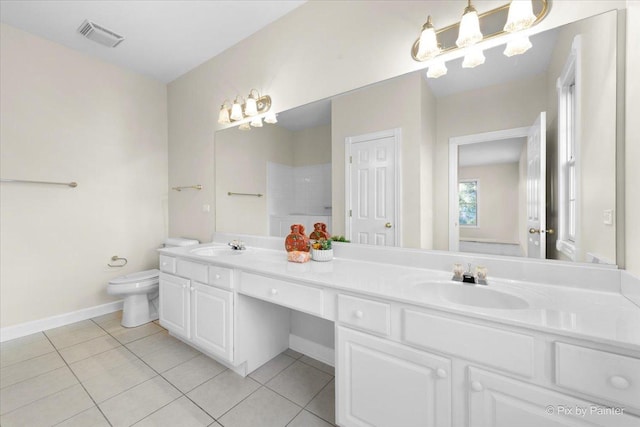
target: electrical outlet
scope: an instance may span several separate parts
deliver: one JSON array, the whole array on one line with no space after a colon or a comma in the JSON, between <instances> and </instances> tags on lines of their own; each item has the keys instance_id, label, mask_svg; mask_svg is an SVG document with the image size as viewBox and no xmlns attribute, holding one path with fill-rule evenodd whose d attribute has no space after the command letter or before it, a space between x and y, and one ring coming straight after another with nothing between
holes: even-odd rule
<instances>
[{"instance_id":1,"label":"electrical outlet","mask_svg":"<svg viewBox=\"0 0 640 427\"><path fill-rule=\"evenodd\" d=\"M613 210L609 209L603 211L603 221L605 225L613 225Z\"/></svg>"}]
</instances>

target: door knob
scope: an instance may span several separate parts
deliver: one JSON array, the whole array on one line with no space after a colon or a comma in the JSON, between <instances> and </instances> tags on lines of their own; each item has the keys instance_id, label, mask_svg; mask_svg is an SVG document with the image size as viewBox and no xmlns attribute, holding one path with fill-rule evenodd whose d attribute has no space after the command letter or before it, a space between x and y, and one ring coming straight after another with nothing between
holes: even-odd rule
<instances>
[{"instance_id":1,"label":"door knob","mask_svg":"<svg viewBox=\"0 0 640 427\"><path fill-rule=\"evenodd\" d=\"M551 235L555 233L555 230L553 229L542 230L533 228L531 228L528 230L530 234L542 234L546 233Z\"/></svg>"},{"instance_id":2,"label":"door knob","mask_svg":"<svg viewBox=\"0 0 640 427\"><path fill-rule=\"evenodd\" d=\"M386 229L387 228L392 228L392 224L388 222L385 224Z\"/></svg>"}]
</instances>

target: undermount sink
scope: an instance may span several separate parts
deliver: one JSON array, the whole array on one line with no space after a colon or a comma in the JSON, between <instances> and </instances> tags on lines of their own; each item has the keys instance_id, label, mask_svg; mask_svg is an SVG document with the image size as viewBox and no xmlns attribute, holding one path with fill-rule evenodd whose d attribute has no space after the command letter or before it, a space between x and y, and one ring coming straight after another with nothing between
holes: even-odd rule
<instances>
[{"instance_id":1,"label":"undermount sink","mask_svg":"<svg viewBox=\"0 0 640 427\"><path fill-rule=\"evenodd\" d=\"M219 246L208 246L191 249L189 252L194 255L212 257L218 256L238 254L246 251L244 250L234 250L230 247L225 245Z\"/></svg>"},{"instance_id":2,"label":"undermount sink","mask_svg":"<svg viewBox=\"0 0 640 427\"><path fill-rule=\"evenodd\" d=\"M443 299L452 303L483 308L516 310L529 308L528 302L520 297L489 288L484 286L475 285L466 285L455 283L438 283L436 284L427 284L426 286L434 287L434 291Z\"/></svg>"}]
</instances>

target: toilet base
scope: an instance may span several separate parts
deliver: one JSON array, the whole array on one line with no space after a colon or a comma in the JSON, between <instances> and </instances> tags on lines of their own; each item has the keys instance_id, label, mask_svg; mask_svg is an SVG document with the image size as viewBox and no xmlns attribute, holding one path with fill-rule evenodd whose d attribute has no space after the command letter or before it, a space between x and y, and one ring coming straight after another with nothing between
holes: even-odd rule
<instances>
[{"instance_id":1,"label":"toilet base","mask_svg":"<svg viewBox=\"0 0 640 427\"><path fill-rule=\"evenodd\" d=\"M142 294L138 295L130 295L124 298L124 302L121 326L129 328L139 326L158 319L157 299L150 300L147 294Z\"/></svg>"}]
</instances>

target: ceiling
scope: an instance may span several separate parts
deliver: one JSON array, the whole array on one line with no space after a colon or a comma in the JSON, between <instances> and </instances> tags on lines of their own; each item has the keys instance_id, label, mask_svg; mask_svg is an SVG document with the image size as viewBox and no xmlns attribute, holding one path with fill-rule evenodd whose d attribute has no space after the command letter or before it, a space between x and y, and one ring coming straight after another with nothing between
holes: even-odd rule
<instances>
[{"instance_id":1,"label":"ceiling","mask_svg":"<svg viewBox=\"0 0 640 427\"><path fill-rule=\"evenodd\" d=\"M459 167L479 166L519 162L522 151L526 146L526 137L514 138L495 141L490 141L459 146L459 158L458 163Z\"/></svg>"},{"instance_id":2,"label":"ceiling","mask_svg":"<svg viewBox=\"0 0 640 427\"><path fill-rule=\"evenodd\" d=\"M124 1L81 0L0 0L0 20L4 23L61 44L86 54L151 77L166 84L215 56L306 2L299 0L255 0L251 1L239 0L226 1L222 0L130 0ZM76 32L86 18L99 25L125 37L124 41L116 48L109 48L90 41Z\"/></svg>"}]
</instances>

